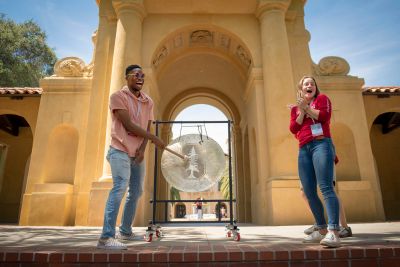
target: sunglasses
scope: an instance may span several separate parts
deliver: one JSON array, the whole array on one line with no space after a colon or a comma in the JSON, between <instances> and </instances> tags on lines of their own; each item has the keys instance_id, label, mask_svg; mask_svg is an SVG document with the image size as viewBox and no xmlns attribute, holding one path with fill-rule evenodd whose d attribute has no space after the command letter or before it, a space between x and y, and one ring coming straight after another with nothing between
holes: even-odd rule
<instances>
[{"instance_id":1,"label":"sunglasses","mask_svg":"<svg viewBox=\"0 0 400 267\"><path fill-rule=\"evenodd\" d=\"M144 73L140 73L139 72L135 73L127 74L127 76L133 76L137 79L144 79L145 75Z\"/></svg>"}]
</instances>

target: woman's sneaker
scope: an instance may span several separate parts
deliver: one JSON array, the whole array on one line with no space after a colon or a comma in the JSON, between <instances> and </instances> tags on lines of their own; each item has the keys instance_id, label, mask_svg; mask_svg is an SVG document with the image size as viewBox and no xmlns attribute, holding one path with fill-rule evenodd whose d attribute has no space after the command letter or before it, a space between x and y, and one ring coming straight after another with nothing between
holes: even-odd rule
<instances>
[{"instance_id":1,"label":"woman's sneaker","mask_svg":"<svg viewBox=\"0 0 400 267\"><path fill-rule=\"evenodd\" d=\"M328 232L325 237L320 242L321 245L332 248L336 248L341 246L341 244L340 240L334 233L330 232Z\"/></svg>"},{"instance_id":2,"label":"woman's sneaker","mask_svg":"<svg viewBox=\"0 0 400 267\"><path fill-rule=\"evenodd\" d=\"M127 246L119 241L113 238L109 238L107 239L99 239L98 241L97 248L101 249L116 250L126 250L127 248Z\"/></svg>"},{"instance_id":3,"label":"woman's sneaker","mask_svg":"<svg viewBox=\"0 0 400 267\"><path fill-rule=\"evenodd\" d=\"M319 229L316 225L312 225L312 226L304 230L304 234L309 235L316 231L320 230Z\"/></svg>"},{"instance_id":4,"label":"woman's sneaker","mask_svg":"<svg viewBox=\"0 0 400 267\"><path fill-rule=\"evenodd\" d=\"M339 232L339 237L342 238L351 237L352 235L352 231L350 227L341 227L341 228Z\"/></svg>"},{"instance_id":5,"label":"woman's sneaker","mask_svg":"<svg viewBox=\"0 0 400 267\"><path fill-rule=\"evenodd\" d=\"M315 231L313 232L309 235L308 235L304 238L302 242L305 243L319 243L324 237L324 235L320 234L319 231Z\"/></svg>"}]
</instances>

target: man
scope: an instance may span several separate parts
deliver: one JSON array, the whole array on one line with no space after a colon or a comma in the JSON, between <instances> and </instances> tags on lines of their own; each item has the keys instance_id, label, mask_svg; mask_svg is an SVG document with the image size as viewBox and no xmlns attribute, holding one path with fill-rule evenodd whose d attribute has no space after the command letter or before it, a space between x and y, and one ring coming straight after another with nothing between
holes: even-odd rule
<instances>
[{"instance_id":1,"label":"man","mask_svg":"<svg viewBox=\"0 0 400 267\"><path fill-rule=\"evenodd\" d=\"M144 154L148 139L161 149L165 148L164 142L156 136L150 133L151 122L153 119L153 102L151 98L141 91L144 81L144 73L139 65L131 65L127 67L125 72L127 84L120 90L111 95L109 107L112 115L111 144L107 156L111 168L113 183L113 187L111 190L105 207L103 229L97 247L104 249L127 249L126 245L118 240L133 240L134 236L131 226L135 215L137 202L143 191L143 182L145 171ZM117 235L115 232L116 221L121 201L128 187L128 192L123 212L121 224Z\"/></svg>"}]
</instances>

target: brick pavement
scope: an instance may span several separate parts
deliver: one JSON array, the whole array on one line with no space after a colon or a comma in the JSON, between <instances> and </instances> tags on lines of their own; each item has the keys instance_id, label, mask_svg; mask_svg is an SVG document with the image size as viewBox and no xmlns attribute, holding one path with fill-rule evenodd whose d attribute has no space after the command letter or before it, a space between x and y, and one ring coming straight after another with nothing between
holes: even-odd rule
<instances>
[{"instance_id":1,"label":"brick pavement","mask_svg":"<svg viewBox=\"0 0 400 267\"><path fill-rule=\"evenodd\" d=\"M315 244L305 244L301 242L303 236L302 231L306 226L267 226L239 225L241 233L241 241L237 242L225 237L224 225L185 225L169 226L163 227L164 236L149 243L142 239L146 228L142 227L134 228L137 238L133 241L128 242L128 251L108 251L96 249L96 242L101 230L97 227L32 227L0 226L0 267L10 266L27 267L35 266L52 267L81 267L98 266L102 267L145 266L249 266L333 266L344 267L367 266L400 267L400 222L388 223L351 224L354 236L350 238L342 239L343 247L336 249L327 249Z\"/></svg>"}]
</instances>

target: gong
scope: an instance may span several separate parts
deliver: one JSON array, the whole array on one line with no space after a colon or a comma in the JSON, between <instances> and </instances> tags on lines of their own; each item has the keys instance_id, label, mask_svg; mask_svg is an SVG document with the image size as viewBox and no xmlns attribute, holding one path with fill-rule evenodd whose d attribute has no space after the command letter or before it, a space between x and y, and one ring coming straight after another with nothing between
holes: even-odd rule
<instances>
[{"instance_id":1,"label":"gong","mask_svg":"<svg viewBox=\"0 0 400 267\"><path fill-rule=\"evenodd\" d=\"M208 190L218 182L222 176L225 168L225 155L218 143L211 138L203 135L195 134L187 134L173 140L167 147L168 148L180 154L185 155L185 159L184 160L171 153L166 150L163 151L161 159L161 170L163 175L170 185L181 191L188 192L199 192Z\"/></svg>"}]
</instances>

